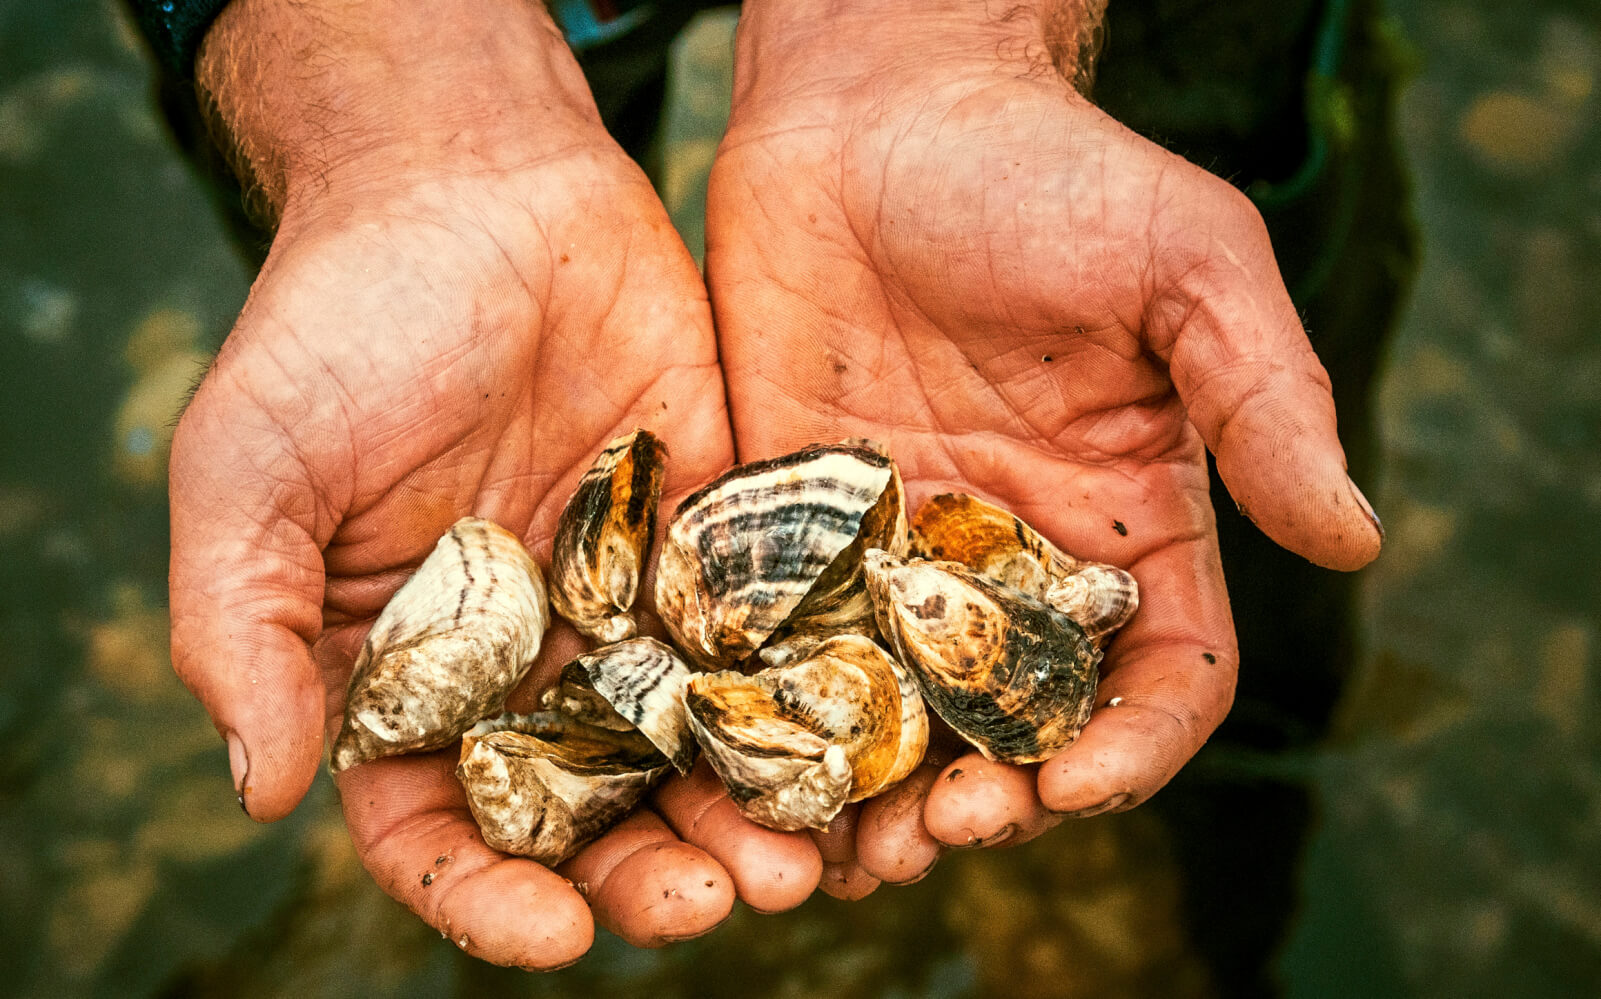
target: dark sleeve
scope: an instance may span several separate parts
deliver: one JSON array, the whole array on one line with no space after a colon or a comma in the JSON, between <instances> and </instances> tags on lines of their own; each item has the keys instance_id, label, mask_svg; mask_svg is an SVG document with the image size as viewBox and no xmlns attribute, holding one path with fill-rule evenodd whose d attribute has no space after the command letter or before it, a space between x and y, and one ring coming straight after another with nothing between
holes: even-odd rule
<instances>
[{"instance_id":1,"label":"dark sleeve","mask_svg":"<svg viewBox=\"0 0 1601 999\"><path fill-rule=\"evenodd\" d=\"M163 66L183 81L193 77L195 56L206 30L228 0L127 0L143 32Z\"/></svg>"}]
</instances>

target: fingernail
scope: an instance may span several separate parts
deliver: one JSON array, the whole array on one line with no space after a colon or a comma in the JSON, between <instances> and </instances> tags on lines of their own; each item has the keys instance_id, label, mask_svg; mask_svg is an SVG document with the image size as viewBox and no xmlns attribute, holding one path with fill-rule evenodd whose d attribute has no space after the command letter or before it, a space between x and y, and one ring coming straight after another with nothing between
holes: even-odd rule
<instances>
[{"instance_id":1,"label":"fingernail","mask_svg":"<svg viewBox=\"0 0 1601 999\"><path fill-rule=\"evenodd\" d=\"M1098 805L1080 809L1056 813L1069 818L1083 818L1090 817L1113 811L1121 807L1129 801L1130 793L1120 793L1109 798Z\"/></svg>"},{"instance_id":2,"label":"fingernail","mask_svg":"<svg viewBox=\"0 0 1601 999\"><path fill-rule=\"evenodd\" d=\"M1353 480L1348 478L1350 489L1355 499L1377 531L1382 543L1385 539L1385 530L1380 519L1363 493Z\"/></svg>"},{"instance_id":3,"label":"fingernail","mask_svg":"<svg viewBox=\"0 0 1601 999\"><path fill-rule=\"evenodd\" d=\"M1019 826L1015 823L1009 823L1001 830L990 837L976 841L971 846L975 848L991 848L1000 846L1011 840L1019 832Z\"/></svg>"},{"instance_id":4,"label":"fingernail","mask_svg":"<svg viewBox=\"0 0 1601 999\"><path fill-rule=\"evenodd\" d=\"M236 733L230 732L226 737L230 768L233 782L241 809L249 814L245 798L245 781L248 774L248 757L243 743Z\"/></svg>"}]
</instances>

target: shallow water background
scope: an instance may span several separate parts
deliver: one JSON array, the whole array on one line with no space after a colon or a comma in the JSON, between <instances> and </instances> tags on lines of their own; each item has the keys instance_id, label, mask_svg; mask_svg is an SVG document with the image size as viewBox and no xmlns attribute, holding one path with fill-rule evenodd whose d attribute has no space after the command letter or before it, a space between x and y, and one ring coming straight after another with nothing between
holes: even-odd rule
<instances>
[{"instance_id":1,"label":"shallow water background","mask_svg":"<svg viewBox=\"0 0 1601 999\"><path fill-rule=\"evenodd\" d=\"M1424 251L1416 284L1378 386L1379 486L1368 489L1389 528L1385 556L1362 576L1359 646L1331 728L1311 752L1243 754L1209 746L1184 778L1190 790L1274 783L1310 791L1312 807L1290 903L1250 897L1201 926L1188 896L1182 846L1232 834L1155 808L1067 824L1025 848L949 855L926 881L848 905L819 896L792 914L762 918L742 909L711 937L658 952L637 951L602 933L586 961L549 977L500 971L467 959L379 892L356 864L325 777L293 818L271 828L252 825L235 806L221 740L172 675L167 657L165 451L175 413L243 301L251 272L156 114L143 49L116 3L83 0L47 5L10 1L0 7L0 567L0 992L29 996L519 995L802 996L1355 995L1592 995L1601 979L1601 292L1601 20L1589 1L1391 3L1415 75L1401 101L1400 126ZM729 15L702 19L680 43L660 186L691 246L698 248L700 191L726 104ZM1248 975L1212 960L1209 940L1265 913L1282 942Z\"/></svg>"}]
</instances>

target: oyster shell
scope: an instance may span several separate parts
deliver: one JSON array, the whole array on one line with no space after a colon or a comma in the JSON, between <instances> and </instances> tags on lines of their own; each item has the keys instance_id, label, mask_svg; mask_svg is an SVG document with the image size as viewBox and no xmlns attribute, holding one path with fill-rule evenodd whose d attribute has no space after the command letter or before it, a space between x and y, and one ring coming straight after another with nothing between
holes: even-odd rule
<instances>
[{"instance_id":1,"label":"oyster shell","mask_svg":"<svg viewBox=\"0 0 1601 999\"><path fill-rule=\"evenodd\" d=\"M745 659L778 631L817 628L847 631L871 621L871 603L865 597L860 562L868 547L904 551L906 518L899 476L890 458L872 448L858 444L814 445L792 454L735 467L683 501L669 525L656 580L657 609L679 647L700 667L724 669Z\"/></svg>"},{"instance_id":2,"label":"oyster shell","mask_svg":"<svg viewBox=\"0 0 1601 999\"><path fill-rule=\"evenodd\" d=\"M331 769L336 773L352 765L385 756L438 749L451 743L485 716L497 712L535 659L549 620L545 586L539 567L516 537L489 521L468 517L457 522L386 606L371 629L353 668L343 722L333 747Z\"/></svg>"},{"instance_id":3,"label":"oyster shell","mask_svg":"<svg viewBox=\"0 0 1601 999\"><path fill-rule=\"evenodd\" d=\"M1039 762L1053 756L1074 741L1091 713L1101 651L1069 617L1030 596L955 563L900 558L883 552L868 552L865 570L882 633L913 675L925 699L940 717L991 760L1013 763Z\"/></svg>"},{"instance_id":4,"label":"oyster shell","mask_svg":"<svg viewBox=\"0 0 1601 999\"><path fill-rule=\"evenodd\" d=\"M457 776L466 791L469 806L489 846L500 851L530 857L548 866L561 863L626 815L649 788L666 776L670 764L642 735L588 725L556 712L504 716L479 723L463 736Z\"/></svg>"},{"instance_id":5,"label":"oyster shell","mask_svg":"<svg viewBox=\"0 0 1601 999\"><path fill-rule=\"evenodd\" d=\"M685 696L693 731L744 815L774 829L825 828L846 802L863 800L900 781L921 762L928 740L928 722L922 699L908 674L879 645L860 635L842 635L822 641L796 658L794 649L776 651L770 658L782 662L750 676L734 671L692 675Z\"/></svg>"},{"instance_id":6,"label":"oyster shell","mask_svg":"<svg viewBox=\"0 0 1601 999\"><path fill-rule=\"evenodd\" d=\"M1115 566L1079 560L1061 551L1016 516L967 494L943 494L929 499L912 519L911 555L927 559L957 562L1052 606L1076 621L1094 643L1100 644L1129 620L1139 606L1138 586L1131 574Z\"/></svg>"},{"instance_id":7,"label":"oyster shell","mask_svg":"<svg viewBox=\"0 0 1601 999\"><path fill-rule=\"evenodd\" d=\"M683 773L688 774L694 761L695 746L684 704L684 687L690 676L689 668L669 646L647 636L615 643L579 656L564 666L555 685L542 695L542 706L590 724L618 730L637 729Z\"/></svg>"},{"instance_id":8,"label":"oyster shell","mask_svg":"<svg viewBox=\"0 0 1601 999\"><path fill-rule=\"evenodd\" d=\"M638 628L630 612L655 528L663 475L665 447L650 431L639 430L611 441L582 479L560 516L553 544L550 597L555 611L587 636L604 644L632 637Z\"/></svg>"}]
</instances>

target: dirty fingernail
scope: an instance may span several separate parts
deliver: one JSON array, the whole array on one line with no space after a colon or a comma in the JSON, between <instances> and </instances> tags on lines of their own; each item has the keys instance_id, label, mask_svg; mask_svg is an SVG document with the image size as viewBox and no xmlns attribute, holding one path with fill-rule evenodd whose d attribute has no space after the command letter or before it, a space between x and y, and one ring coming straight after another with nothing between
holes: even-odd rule
<instances>
[{"instance_id":1,"label":"dirty fingernail","mask_svg":"<svg viewBox=\"0 0 1601 999\"><path fill-rule=\"evenodd\" d=\"M1083 818L1090 817L1113 811L1121 807L1129 801L1130 797L1129 793L1120 793L1109 798L1097 805L1081 809L1065 811L1057 814L1070 818Z\"/></svg>"},{"instance_id":2,"label":"dirty fingernail","mask_svg":"<svg viewBox=\"0 0 1601 999\"><path fill-rule=\"evenodd\" d=\"M1380 519L1359 487L1348 477L1351 491L1357 502L1377 531L1381 542L1385 540L1385 530Z\"/></svg>"},{"instance_id":3,"label":"dirty fingernail","mask_svg":"<svg viewBox=\"0 0 1601 999\"><path fill-rule=\"evenodd\" d=\"M248 813L245 797L245 781L248 774L248 758L243 742L237 734L230 732L226 737L231 775L241 809Z\"/></svg>"}]
</instances>

